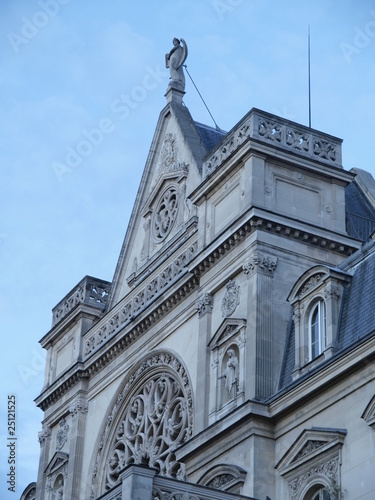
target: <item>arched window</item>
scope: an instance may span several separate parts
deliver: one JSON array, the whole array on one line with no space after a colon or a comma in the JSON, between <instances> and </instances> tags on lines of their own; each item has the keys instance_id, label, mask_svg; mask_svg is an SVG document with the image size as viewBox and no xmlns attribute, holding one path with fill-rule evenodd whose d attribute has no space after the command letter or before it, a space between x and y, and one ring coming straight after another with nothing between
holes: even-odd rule
<instances>
[{"instance_id":1,"label":"arched window","mask_svg":"<svg viewBox=\"0 0 375 500\"><path fill-rule=\"evenodd\" d=\"M327 489L326 488L322 488L315 492L311 498L311 500L331 500L331 497Z\"/></svg>"},{"instance_id":2,"label":"arched window","mask_svg":"<svg viewBox=\"0 0 375 500\"><path fill-rule=\"evenodd\" d=\"M326 345L326 319L325 304L323 300L319 300L314 306L311 311L309 318L309 359L312 360L319 356L324 350Z\"/></svg>"}]
</instances>

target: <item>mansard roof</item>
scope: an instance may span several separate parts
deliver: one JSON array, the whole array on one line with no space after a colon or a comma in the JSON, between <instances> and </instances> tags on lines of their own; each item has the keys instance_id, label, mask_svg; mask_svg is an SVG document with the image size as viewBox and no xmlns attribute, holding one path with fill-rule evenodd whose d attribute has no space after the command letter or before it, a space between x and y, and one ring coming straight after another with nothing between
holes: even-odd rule
<instances>
[{"instance_id":1,"label":"mansard roof","mask_svg":"<svg viewBox=\"0 0 375 500\"><path fill-rule=\"evenodd\" d=\"M346 222L346 228L349 235L364 242L368 240L369 237L375 228L375 181L369 173L357 168L350 171L357 174L353 181L345 188Z\"/></svg>"},{"instance_id":2,"label":"mansard roof","mask_svg":"<svg viewBox=\"0 0 375 500\"><path fill-rule=\"evenodd\" d=\"M294 368L295 344L295 330L292 318L289 326L279 382L279 390L284 390L299 383L314 372L333 362L358 345L375 335L375 309L373 305L373 298L375 294L375 241L371 240L363 246L357 252L343 262L339 267L344 273L352 276L350 284L344 288L340 312L337 341L335 352L332 358L324 361L296 382L292 382L292 372Z\"/></svg>"},{"instance_id":3,"label":"mansard roof","mask_svg":"<svg viewBox=\"0 0 375 500\"><path fill-rule=\"evenodd\" d=\"M207 151L208 152L215 147L218 142L228 133L218 128L214 128L203 124L198 122L194 122L198 132L200 136Z\"/></svg>"}]
</instances>

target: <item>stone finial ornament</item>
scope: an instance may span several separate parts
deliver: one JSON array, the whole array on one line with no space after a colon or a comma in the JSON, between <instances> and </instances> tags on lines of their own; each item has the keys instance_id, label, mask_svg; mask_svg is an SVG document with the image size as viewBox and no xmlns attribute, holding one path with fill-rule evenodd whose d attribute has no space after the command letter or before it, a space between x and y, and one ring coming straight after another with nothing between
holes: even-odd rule
<instances>
[{"instance_id":1,"label":"stone finial ornament","mask_svg":"<svg viewBox=\"0 0 375 500\"><path fill-rule=\"evenodd\" d=\"M166 67L170 69L171 79L168 87L173 87L184 92L185 88L185 78L183 70L183 65L187 57L188 53L188 49L186 43L183 39L173 38L173 47L170 51L165 57L166 63Z\"/></svg>"}]
</instances>

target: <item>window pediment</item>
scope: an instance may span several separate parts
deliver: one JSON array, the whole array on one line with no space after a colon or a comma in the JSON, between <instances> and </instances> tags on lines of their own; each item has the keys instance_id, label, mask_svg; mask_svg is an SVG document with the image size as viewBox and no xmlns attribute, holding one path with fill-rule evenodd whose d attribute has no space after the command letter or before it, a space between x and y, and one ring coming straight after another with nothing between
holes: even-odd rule
<instances>
[{"instance_id":1,"label":"window pediment","mask_svg":"<svg viewBox=\"0 0 375 500\"><path fill-rule=\"evenodd\" d=\"M46 475L49 475L55 472L60 469L68 462L69 456L67 453L61 452L59 451L54 454L47 467L45 471Z\"/></svg>"},{"instance_id":2,"label":"window pediment","mask_svg":"<svg viewBox=\"0 0 375 500\"><path fill-rule=\"evenodd\" d=\"M367 423L370 426L375 430L375 394L374 396L370 401L366 407L364 413L363 411L362 417Z\"/></svg>"},{"instance_id":3,"label":"window pediment","mask_svg":"<svg viewBox=\"0 0 375 500\"><path fill-rule=\"evenodd\" d=\"M281 475L288 475L288 473L307 464L315 461L319 462L323 456L333 449L342 446L347 432L345 429L329 429L311 428L313 429L304 430L290 448L281 459L276 466Z\"/></svg>"},{"instance_id":4,"label":"window pediment","mask_svg":"<svg viewBox=\"0 0 375 500\"><path fill-rule=\"evenodd\" d=\"M246 327L246 320L242 319L227 318L222 321L220 326L210 341L208 345L211 349L222 346L226 341L233 337L242 330Z\"/></svg>"}]
</instances>

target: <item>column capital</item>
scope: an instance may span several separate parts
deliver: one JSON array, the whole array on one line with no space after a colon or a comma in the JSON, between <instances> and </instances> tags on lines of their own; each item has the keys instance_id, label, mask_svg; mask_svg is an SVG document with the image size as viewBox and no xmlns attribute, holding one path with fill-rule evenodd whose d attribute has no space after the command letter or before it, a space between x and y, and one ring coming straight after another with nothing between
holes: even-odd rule
<instances>
[{"instance_id":1,"label":"column capital","mask_svg":"<svg viewBox=\"0 0 375 500\"><path fill-rule=\"evenodd\" d=\"M81 398L78 398L70 405L69 410L72 416L73 417L74 417L81 413L82 414L87 414L88 410L88 403L85 399Z\"/></svg>"},{"instance_id":2,"label":"column capital","mask_svg":"<svg viewBox=\"0 0 375 500\"><path fill-rule=\"evenodd\" d=\"M249 276L256 272L260 272L269 276L272 276L274 271L276 268L278 260L277 258L257 251L255 251L250 257L246 259L242 266L245 275Z\"/></svg>"},{"instance_id":3,"label":"column capital","mask_svg":"<svg viewBox=\"0 0 375 500\"><path fill-rule=\"evenodd\" d=\"M47 426L43 426L41 431L38 434L38 440L40 444L41 447L49 440L51 439L51 428Z\"/></svg>"},{"instance_id":4,"label":"column capital","mask_svg":"<svg viewBox=\"0 0 375 500\"><path fill-rule=\"evenodd\" d=\"M199 317L201 317L207 313L212 311L213 303L213 299L211 295L212 294L206 293L199 297L195 303L195 307L198 312Z\"/></svg>"}]
</instances>

